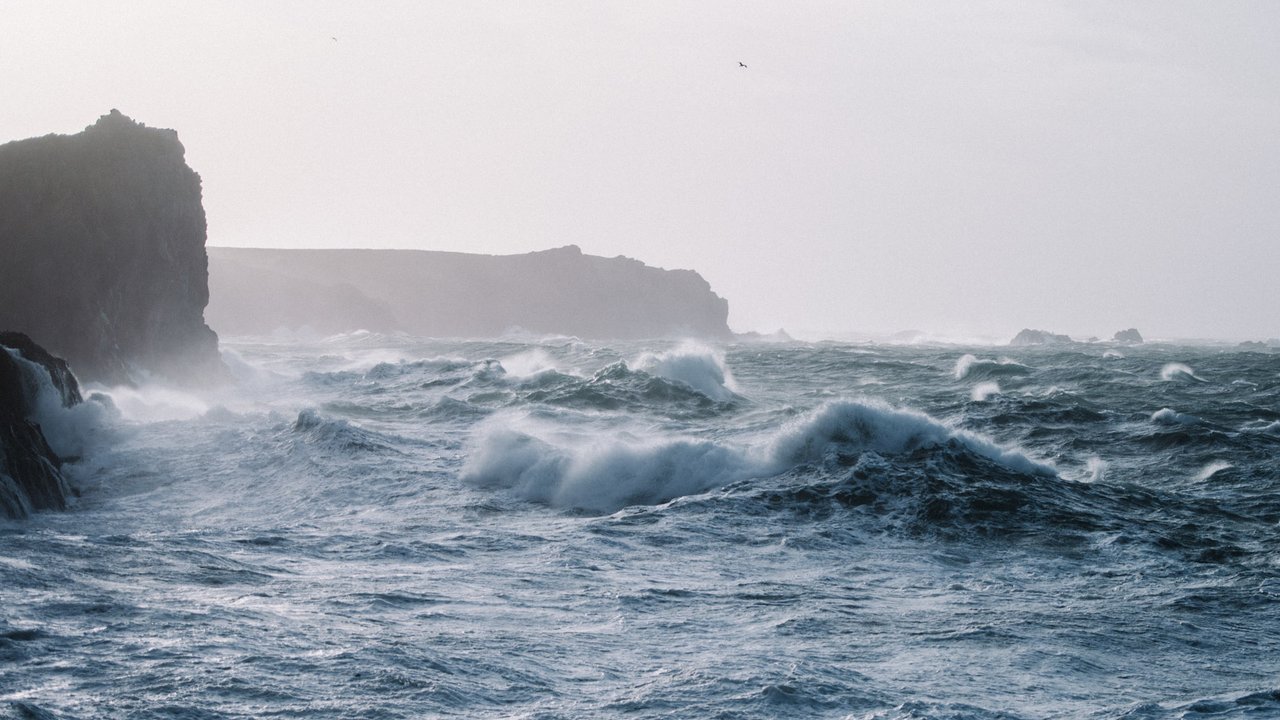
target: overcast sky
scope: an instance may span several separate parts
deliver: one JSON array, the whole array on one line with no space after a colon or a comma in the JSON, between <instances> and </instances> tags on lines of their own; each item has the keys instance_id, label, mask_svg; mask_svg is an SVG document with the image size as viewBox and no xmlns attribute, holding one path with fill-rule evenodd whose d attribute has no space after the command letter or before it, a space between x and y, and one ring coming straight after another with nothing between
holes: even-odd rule
<instances>
[{"instance_id":1,"label":"overcast sky","mask_svg":"<svg viewBox=\"0 0 1280 720\"><path fill-rule=\"evenodd\" d=\"M0 2L0 141L79 130L113 107L151 126L176 128L203 183L210 245L293 247L389 247L513 254L574 243L593 254L633 256L653 265L697 269L731 305L730 325L738 330L785 328L804 335L919 329L941 334L1010 336L1024 325L1088 337L1135 325L1150 337L1280 337L1280 1L1126 2L599 2Z\"/></svg>"}]
</instances>

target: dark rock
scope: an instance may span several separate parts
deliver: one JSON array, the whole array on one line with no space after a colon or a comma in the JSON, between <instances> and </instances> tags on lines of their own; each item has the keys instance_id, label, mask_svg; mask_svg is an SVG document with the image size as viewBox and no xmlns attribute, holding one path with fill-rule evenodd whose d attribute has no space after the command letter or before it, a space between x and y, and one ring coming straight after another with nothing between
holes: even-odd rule
<instances>
[{"instance_id":1,"label":"dark rock","mask_svg":"<svg viewBox=\"0 0 1280 720\"><path fill-rule=\"evenodd\" d=\"M209 324L226 335L264 335L276 330L308 327L326 332L393 329L425 337L494 337L515 329L535 333L623 339L674 337L733 338L727 324L728 305L696 271L655 269L629 257L606 258L584 254L575 245L553 250L508 256L406 250L293 250L209 248L211 299L208 314ZM339 291L351 300L338 310L323 298Z\"/></svg>"},{"instance_id":2,"label":"dark rock","mask_svg":"<svg viewBox=\"0 0 1280 720\"><path fill-rule=\"evenodd\" d=\"M21 333L3 332L0 336L0 514L13 518L23 517L33 510L64 508L71 491L62 472L62 459L55 455L35 418L40 392L48 392L46 380L64 408L81 402L79 386L64 361L51 355Z\"/></svg>"},{"instance_id":3,"label":"dark rock","mask_svg":"<svg viewBox=\"0 0 1280 720\"><path fill-rule=\"evenodd\" d=\"M0 326L22 331L67 360L82 379L121 384L150 373L185 382L228 377L217 353L217 337L203 322L202 313L208 298L205 215L201 203L200 177L184 162L184 149L174 131L148 128L113 110L81 133L69 136L51 135L0 145L0 296Z\"/></svg>"},{"instance_id":4,"label":"dark rock","mask_svg":"<svg viewBox=\"0 0 1280 720\"><path fill-rule=\"evenodd\" d=\"M1068 335L1050 333L1046 331L1029 329L1023 329L1011 340L1009 344L1015 346L1048 345L1073 343L1072 339Z\"/></svg>"},{"instance_id":5,"label":"dark rock","mask_svg":"<svg viewBox=\"0 0 1280 720\"><path fill-rule=\"evenodd\" d=\"M1130 345L1143 344L1144 340L1139 331L1135 327L1118 331L1113 335L1113 341L1124 344Z\"/></svg>"}]
</instances>

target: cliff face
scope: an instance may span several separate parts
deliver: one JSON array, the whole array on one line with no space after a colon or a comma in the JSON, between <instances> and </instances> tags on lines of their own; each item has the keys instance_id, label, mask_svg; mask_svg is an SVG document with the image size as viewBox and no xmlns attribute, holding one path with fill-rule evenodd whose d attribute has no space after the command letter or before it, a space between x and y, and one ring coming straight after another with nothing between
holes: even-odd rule
<instances>
[{"instance_id":1,"label":"cliff face","mask_svg":"<svg viewBox=\"0 0 1280 720\"><path fill-rule=\"evenodd\" d=\"M18 519L38 509L63 509L71 491L61 471L62 461L51 448L39 425L33 420L40 392L54 392L64 408L81 402L78 384L62 360L52 356L24 335L5 331L0 336L0 515Z\"/></svg>"},{"instance_id":2,"label":"cliff face","mask_svg":"<svg viewBox=\"0 0 1280 720\"><path fill-rule=\"evenodd\" d=\"M203 310L208 300L205 220L199 176L185 164L184 149L173 130L147 128L114 110L81 133L68 136L51 135L0 145L0 290L0 326L22 331L68 360L82 379L121 384L152 372L184 383L222 377L225 372L217 353L217 336L203 323Z\"/></svg>"},{"instance_id":3,"label":"cliff face","mask_svg":"<svg viewBox=\"0 0 1280 720\"><path fill-rule=\"evenodd\" d=\"M652 268L634 259L586 256L575 245L563 248L521 255L497 256L406 250L287 250L210 248L210 325L226 335L268 334L276 329L309 327L320 332L393 329L428 337L493 337L515 328L537 333L620 339L679 337L729 338L728 306L695 271ZM331 310L335 292L346 298L339 313Z\"/></svg>"}]
</instances>

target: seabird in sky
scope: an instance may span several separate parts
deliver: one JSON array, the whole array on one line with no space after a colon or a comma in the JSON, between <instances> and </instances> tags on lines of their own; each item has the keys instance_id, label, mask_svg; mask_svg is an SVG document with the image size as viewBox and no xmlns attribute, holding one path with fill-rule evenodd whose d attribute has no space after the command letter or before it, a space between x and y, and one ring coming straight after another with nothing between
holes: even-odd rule
<instances>
[{"instance_id":1,"label":"seabird in sky","mask_svg":"<svg viewBox=\"0 0 1280 720\"><path fill-rule=\"evenodd\" d=\"M738 63L740 67L747 68L748 66L743 63L740 60L739 63Z\"/></svg>"}]
</instances>

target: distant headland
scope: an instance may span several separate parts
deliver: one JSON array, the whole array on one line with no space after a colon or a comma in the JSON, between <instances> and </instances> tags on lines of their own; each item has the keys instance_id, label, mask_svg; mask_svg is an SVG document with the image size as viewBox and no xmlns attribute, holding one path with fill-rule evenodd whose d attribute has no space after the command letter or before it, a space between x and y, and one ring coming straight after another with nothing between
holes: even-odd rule
<instances>
[{"instance_id":1,"label":"distant headland","mask_svg":"<svg viewBox=\"0 0 1280 720\"><path fill-rule=\"evenodd\" d=\"M211 300L206 316L211 327L226 336L267 335L279 330L305 330L328 334L358 330L397 331L432 337L493 337L514 331L605 339L684 337L732 339L727 322L728 306L694 270L663 270L626 257L607 258L589 255L572 245L552 250L505 256L413 250L308 250L209 247Z\"/></svg>"}]
</instances>

